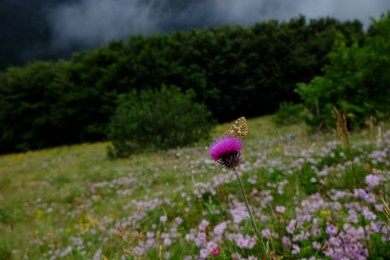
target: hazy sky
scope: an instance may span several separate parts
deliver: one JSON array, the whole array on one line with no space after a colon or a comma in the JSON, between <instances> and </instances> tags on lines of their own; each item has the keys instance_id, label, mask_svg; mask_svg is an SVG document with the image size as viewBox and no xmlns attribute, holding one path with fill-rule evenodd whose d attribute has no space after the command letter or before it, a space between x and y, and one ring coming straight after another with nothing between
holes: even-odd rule
<instances>
[{"instance_id":1,"label":"hazy sky","mask_svg":"<svg viewBox=\"0 0 390 260\"><path fill-rule=\"evenodd\" d=\"M357 19L361 21L367 26L370 22L370 17L378 18L390 8L390 0L79 0L74 2L55 6L49 13L49 19L53 36L53 44L58 47L65 47L73 43L91 46L105 43L114 38L125 38L132 34L147 34L159 32L165 32L179 29L201 27L231 23L233 24L250 25L262 20L269 19L287 20L301 14L309 18L315 18L328 16L343 20L350 20Z\"/></svg>"}]
</instances>

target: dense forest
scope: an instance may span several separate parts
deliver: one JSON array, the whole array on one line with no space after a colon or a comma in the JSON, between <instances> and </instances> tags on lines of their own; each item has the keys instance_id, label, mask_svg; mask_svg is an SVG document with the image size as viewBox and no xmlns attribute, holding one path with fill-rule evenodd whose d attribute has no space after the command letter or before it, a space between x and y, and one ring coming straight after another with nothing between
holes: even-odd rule
<instances>
[{"instance_id":1,"label":"dense forest","mask_svg":"<svg viewBox=\"0 0 390 260\"><path fill-rule=\"evenodd\" d=\"M134 90L157 89L163 86L175 86L184 91L190 90L194 92L196 102L205 104L211 112L213 118L221 122L243 115L250 117L274 113L281 102L306 102L310 111L311 94L307 89L315 90L318 83L311 81L317 76L327 79L337 86L336 80L344 77L341 71L349 67L349 75L355 75L360 87L357 91L367 98L381 96L383 100L388 92L382 84L386 84L385 72L378 86L374 80L366 81L364 77L370 77L379 70L383 71L390 55L387 43L390 19L388 15L364 33L361 22L341 22L331 18L308 20L302 16L283 22L272 20L258 23L252 26L227 26L144 36L133 36L123 41L112 41L105 46L78 54L67 60L32 62L23 67L11 67L0 73L0 153L16 152L59 145L106 140L107 126L118 104L118 96ZM369 73L358 67L377 55L383 55L388 55ZM362 53L358 64L351 67L351 61L355 56L353 51L359 52L365 45L382 53ZM377 110L373 103L364 100L371 112ZM346 82L345 86L352 96L355 90ZM368 87L372 90L368 96L362 91ZM332 65L339 65L339 75L333 69ZM349 53L350 60L339 60ZM357 104L345 105L346 111ZM321 88L319 96L327 91ZM382 107L387 112L388 104Z\"/></svg>"}]
</instances>

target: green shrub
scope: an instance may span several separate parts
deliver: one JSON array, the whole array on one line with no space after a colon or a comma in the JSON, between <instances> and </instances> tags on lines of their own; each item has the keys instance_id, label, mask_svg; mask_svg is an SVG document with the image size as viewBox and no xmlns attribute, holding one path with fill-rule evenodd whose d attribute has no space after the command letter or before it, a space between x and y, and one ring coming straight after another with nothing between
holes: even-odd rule
<instances>
[{"instance_id":1,"label":"green shrub","mask_svg":"<svg viewBox=\"0 0 390 260\"><path fill-rule=\"evenodd\" d=\"M327 129L334 128L335 124L335 119L333 113L333 105L343 114L348 115L348 128L352 129L364 126L368 118L373 117L384 120L390 116L390 102L389 102L390 90L388 83L390 80L390 74L387 72L390 65L390 43L388 40L390 36L390 11L384 18L379 21L374 21L369 33L362 43L356 41L353 45L348 45L342 36L336 41L333 49L329 54L329 64L323 68L324 75L316 77L310 82L299 84L296 90L308 111L307 121L308 125L322 129Z\"/></svg>"},{"instance_id":2,"label":"green shrub","mask_svg":"<svg viewBox=\"0 0 390 260\"><path fill-rule=\"evenodd\" d=\"M294 104L291 102L281 102L279 106L279 108L273 119L276 124L281 125L290 125L303 121L303 118L304 108L303 104Z\"/></svg>"},{"instance_id":3,"label":"green shrub","mask_svg":"<svg viewBox=\"0 0 390 260\"><path fill-rule=\"evenodd\" d=\"M109 125L109 131L108 136L112 143L108 150L108 154L110 158L126 157L133 153L144 151L154 151L158 149L167 149L175 147L187 145L208 137L212 126L210 119L211 114L205 105L194 102L195 93L191 90L182 93L178 87L168 87L164 85L159 90L147 89L138 92L134 91L129 94L124 94L119 97L118 107Z\"/></svg>"}]
</instances>

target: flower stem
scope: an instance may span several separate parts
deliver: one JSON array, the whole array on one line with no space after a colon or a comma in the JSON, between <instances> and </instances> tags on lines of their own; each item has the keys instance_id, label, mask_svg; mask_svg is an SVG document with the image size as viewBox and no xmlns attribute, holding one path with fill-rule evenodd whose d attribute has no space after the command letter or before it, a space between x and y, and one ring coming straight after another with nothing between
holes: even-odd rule
<instances>
[{"instance_id":1,"label":"flower stem","mask_svg":"<svg viewBox=\"0 0 390 260\"><path fill-rule=\"evenodd\" d=\"M260 240L263 251L264 254L267 260L269 260L270 259L267 248L262 238L261 234L259 234L259 232L255 223L252 213L250 209L249 204L244 188L242 181L235 167L233 170L239 182L240 186L245 202L246 207L250 217L251 223L254 229L256 234L259 239Z\"/></svg>"}]
</instances>

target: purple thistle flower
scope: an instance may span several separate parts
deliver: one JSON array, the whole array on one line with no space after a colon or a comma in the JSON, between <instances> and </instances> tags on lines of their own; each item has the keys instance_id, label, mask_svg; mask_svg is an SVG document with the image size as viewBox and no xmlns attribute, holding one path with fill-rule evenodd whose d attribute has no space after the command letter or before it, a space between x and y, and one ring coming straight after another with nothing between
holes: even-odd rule
<instances>
[{"instance_id":1,"label":"purple thistle flower","mask_svg":"<svg viewBox=\"0 0 390 260\"><path fill-rule=\"evenodd\" d=\"M240 152L243 146L242 141L235 137L231 136L227 136L223 138L216 141L210 146L209 151L211 159L216 161L227 168L234 168L239 165L240 159Z\"/></svg>"}]
</instances>

